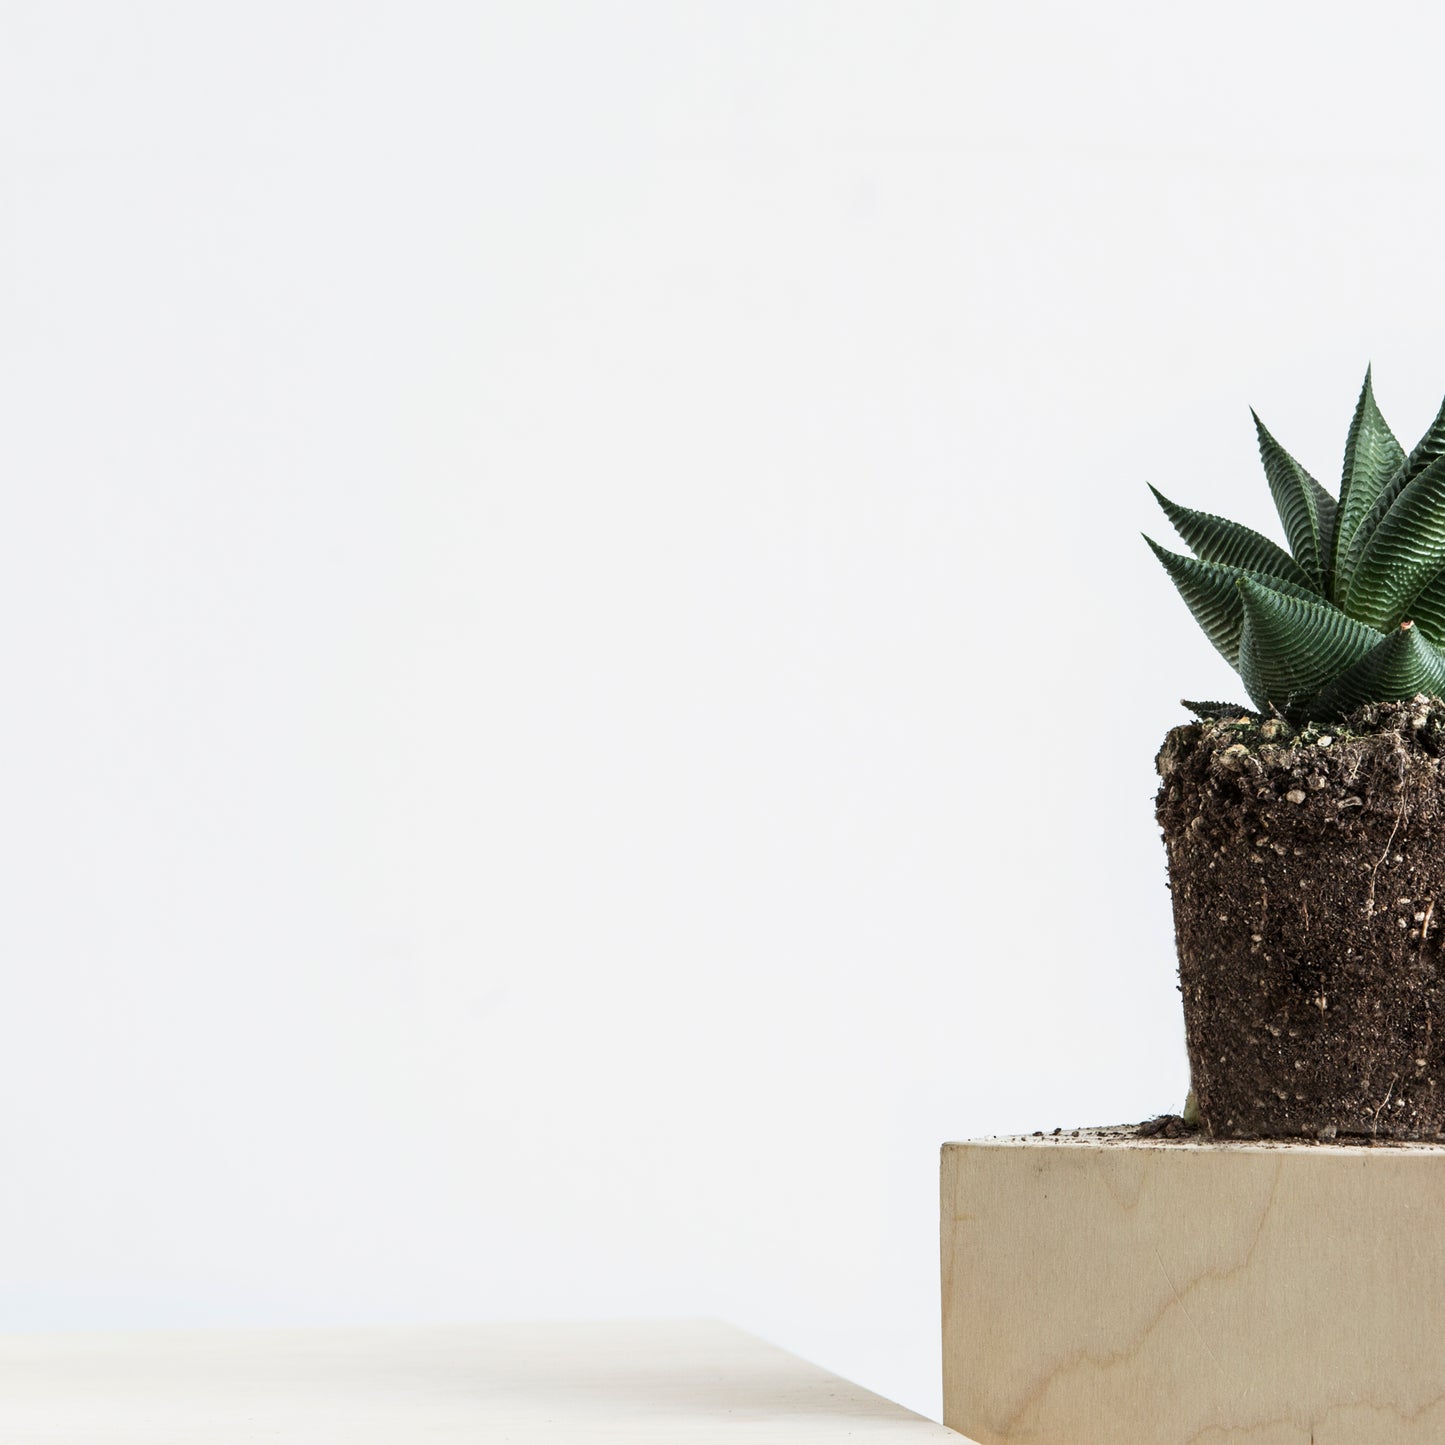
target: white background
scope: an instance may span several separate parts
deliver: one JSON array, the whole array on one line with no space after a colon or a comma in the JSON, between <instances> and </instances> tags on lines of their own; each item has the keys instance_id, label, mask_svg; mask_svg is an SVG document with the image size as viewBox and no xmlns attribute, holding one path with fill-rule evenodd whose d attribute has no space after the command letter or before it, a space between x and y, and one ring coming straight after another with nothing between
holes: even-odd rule
<instances>
[{"instance_id":1,"label":"white background","mask_svg":"<svg viewBox=\"0 0 1445 1445\"><path fill-rule=\"evenodd\" d=\"M1440 69L1445 23L1426 6L815 3L24 3L0 2L0 629L5 683L0 924L0 1328L40 1328L719 1314L929 1413L937 1409L936 1148L946 1138L1140 1117L1180 1105L1186 1083L1151 759L1181 697L1240 693L1137 535L1171 536L1143 484L1276 534L1246 405L1331 483L1367 359L1385 412L1412 444L1444 391Z\"/></svg>"}]
</instances>

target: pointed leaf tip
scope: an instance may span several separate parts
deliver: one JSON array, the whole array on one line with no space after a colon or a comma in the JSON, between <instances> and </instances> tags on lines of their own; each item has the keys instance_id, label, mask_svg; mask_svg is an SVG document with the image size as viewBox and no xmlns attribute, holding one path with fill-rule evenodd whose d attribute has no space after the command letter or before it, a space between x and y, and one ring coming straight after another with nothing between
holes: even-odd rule
<instances>
[{"instance_id":1,"label":"pointed leaf tip","mask_svg":"<svg viewBox=\"0 0 1445 1445\"><path fill-rule=\"evenodd\" d=\"M1311 578L1286 550L1258 532L1226 518L1188 508L1174 502L1151 484L1147 484L1176 532L1201 561L1268 575L1318 592Z\"/></svg>"},{"instance_id":2,"label":"pointed leaf tip","mask_svg":"<svg viewBox=\"0 0 1445 1445\"><path fill-rule=\"evenodd\" d=\"M1288 579L1209 562L1168 551L1146 536L1146 540L1169 575L1184 601L1212 644L1233 667L1238 665L1240 636L1245 609L1239 584L1244 581L1257 582L1272 595L1318 604L1323 600L1308 587L1300 587Z\"/></svg>"},{"instance_id":3,"label":"pointed leaf tip","mask_svg":"<svg viewBox=\"0 0 1445 1445\"><path fill-rule=\"evenodd\" d=\"M1294 558L1322 595L1330 596L1333 556L1332 550L1337 506L1335 498L1278 443L1255 414L1260 454L1270 489Z\"/></svg>"},{"instance_id":4,"label":"pointed leaf tip","mask_svg":"<svg viewBox=\"0 0 1445 1445\"><path fill-rule=\"evenodd\" d=\"M1371 373L1368 368L1347 436L1338 502L1330 543L1330 552L1334 599L1343 604L1349 592L1359 551L1354 545L1356 538L1406 464L1406 454L1383 417L1373 395Z\"/></svg>"},{"instance_id":5,"label":"pointed leaf tip","mask_svg":"<svg viewBox=\"0 0 1445 1445\"><path fill-rule=\"evenodd\" d=\"M1380 640L1365 656L1341 673L1307 705L1308 716L1320 721L1338 720L1364 703L1400 700L1422 693L1438 696L1445 687L1445 657L1410 623L1406 623Z\"/></svg>"},{"instance_id":6,"label":"pointed leaf tip","mask_svg":"<svg viewBox=\"0 0 1445 1445\"><path fill-rule=\"evenodd\" d=\"M1426 433L1380 489L1373 502L1358 521L1347 547L1337 547L1337 556L1343 563L1342 574L1336 585L1336 595L1343 601L1347 600L1349 587L1353 586L1353 576L1367 547L1405 489L1445 454L1445 401L1440 408Z\"/></svg>"}]
</instances>

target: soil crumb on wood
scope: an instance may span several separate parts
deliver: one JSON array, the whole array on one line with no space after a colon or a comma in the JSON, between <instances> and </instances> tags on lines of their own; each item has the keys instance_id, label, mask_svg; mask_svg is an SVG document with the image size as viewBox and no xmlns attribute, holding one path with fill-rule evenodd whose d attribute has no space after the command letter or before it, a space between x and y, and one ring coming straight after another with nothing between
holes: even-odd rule
<instances>
[{"instance_id":1,"label":"soil crumb on wood","mask_svg":"<svg viewBox=\"0 0 1445 1445\"><path fill-rule=\"evenodd\" d=\"M1096 1126L1082 1130L1076 1129L1069 1131L1069 1137L1077 1138L1082 1134L1097 1138L1120 1138L1127 1137L1150 1138L1183 1138L1201 1133L1200 1126L1188 1123L1182 1116L1175 1114L1163 1114L1132 1125L1110 1126ZM1064 1132L1059 1126L1046 1135L1042 1130L1033 1132L1031 1138L1060 1137Z\"/></svg>"},{"instance_id":2,"label":"soil crumb on wood","mask_svg":"<svg viewBox=\"0 0 1445 1445\"><path fill-rule=\"evenodd\" d=\"M1137 1133L1141 1137L1183 1138L1201 1133L1200 1126L1188 1123L1182 1116L1174 1114L1166 1114L1141 1122L1137 1127Z\"/></svg>"},{"instance_id":3,"label":"soil crumb on wood","mask_svg":"<svg viewBox=\"0 0 1445 1445\"><path fill-rule=\"evenodd\" d=\"M1370 1151L1387 1150L1430 1151L1437 1154L1445 1153L1445 1143L1432 1140L1405 1140L1366 1136L1323 1139L1314 1136L1235 1138L1213 1138L1200 1128L1188 1125L1177 1115L1166 1115L1140 1123L1084 1127L1076 1129L1034 1132L1026 1136L1004 1136L991 1141L972 1141L1001 1143L1022 1142L1059 1147L1148 1145L1174 1149L1324 1149L1345 1147ZM1154 1125L1169 1121L1166 1127L1155 1130Z\"/></svg>"}]
</instances>

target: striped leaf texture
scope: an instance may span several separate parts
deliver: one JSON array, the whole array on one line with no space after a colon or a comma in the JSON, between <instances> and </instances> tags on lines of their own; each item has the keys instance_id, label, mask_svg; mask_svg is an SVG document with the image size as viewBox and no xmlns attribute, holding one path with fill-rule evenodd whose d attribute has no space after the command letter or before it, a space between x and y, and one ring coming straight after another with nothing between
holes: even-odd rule
<instances>
[{"instance_id":1,"label":"striped leaf texture","mask_svg":"<svg viewBox=\"0 0 1445 1445\"><path fill-rule=\"evenodd\" d=\"M1409 606L1409 618L1424 634L1429 641L1438 646L1445 646L1445 570L1441 570Z\"/></svg>"},{"instance_id":2,"label":"striped leaf texture","mask_svg":"<svg viewBox=\"0 0 1445 1445\"><path fill-rule=\"evenodd\" d=\"M1181 699L1182 705L1201 719L1215 720L1245 716L1254 716L1249 709L1237 704L1214 701L1194 701L1187 699Z\"/></svg>"},{"instance_id":3,"label":"striped leaf texture","mask_svg":"<svg viewBox=\"0 0 1445 1445\"><path fill-rule=\"evenodd\" d=\"M1146 539L1210 641L1239 672L1249 696L1261 711L1276 708L1294 720L1336 721L1362 704L1426 694L1445 697L1445 403L1408 457L1384 419L1374 398L1372 370L1367 369L1348 434L1338 504L1254 416L1265 473L1290 549L1228 519L1181 506L1150 487L1161 508L1195 556L1178 555Z\"/></svg>"},{"instance_id":4,"label":"striped leaf texture","mask_svg":"<svg viewBox=\"0 0 1445 1445\"><path fill-rule=\"evenodd\" d=\"M1304 709L1306 716L1323 722L1341 719L1365 703L1413 698L1418 692L1434 696L1445 694L1445 655L1426 639L1419 627L1405 621L1326 686Z\"/></svg>"},{"instance_id":5,"label":"striped leaf texture","mask_svg":"<svg viewBox=\"0 0 1445 1445\"><path fill-rule=\"evenodd\" d=\"M1342 601L1347 595L1348 585L1359 556L1383 518L1391 508L1403 489L1445 453L1445 402L1434 421L1406 460L1387 481L1355 531L1345 551L1344 571L1347 584L1345 588L1336 587L1337 600Z\"/></svg>"},{"instance_id":6,"label":"striped leaf texture","mask_svg":"<svg viewBox=\"0 0 1445 1445\"><path fill-rule=\"evenodd\" d=\"M1232 666L1238 667L1239 641L1244 618L1244 605L1238 584L1242 577L1282 594L1302 600L1319 602L1323 600L1315 592L1285 579L1233 566L1226 566L1170 552L1146 536L1145 540L1170 576L1184 601L1210 641Z\"/></svg>"},{"instance_id":7,"label":"striped leaf texture","mask_svg":"<svg viewBox=\"0 0 1445 1445\"><path fill-rule=\"evenodd\" d=\"M1274 705L1287 715L1300 715L1301 705L1309 703L1322 688L1371 651L1381 641L1379 632L1326 602L1289 596L1245 577L1236 582L1243 601L1243 623L1240 635L1238 669L1249 696L1261 710Z\"/></svg>"},{"instance_id":8,"label":"striped leaf texture","mask_svg":"<svg viewBox=\"0 0 1445 1445\"><path fill-rule=\"evenodd\" d=\"M1402 447L1380 413L1373 394L1371 371L1368 369L1347 439L1331 552L1333 600L1342 601L1347 591L1349 579L1349 548L1355 534L1388 483L1406 464L1406 457Z\"/></svg>"},{"instance_id":9,"label":"striped leaf texture","mask_svg":"<svg viewBox=\"0 0 1445 1445\"><path fill-rule=\"evenodd\" d=\"M1300 587L1311 588L1311 579L1285 550L1258 532L1222 517L1189 509L1171 501L1151 485L1150 489L1176 532L1200 560L1281 578Z\"/></svg>"},{"instance_id":10,"label":"striped leaf texture","mask_svg":"<svg viewBox=\"0 0 1445 1445\"><path fill-rule=\"evenodd\" d=\"M1319 592L1329 596L1330 570L1329 550L1334 530L1336 501L1298 462L1281 447L1256 414L1252 413L1257 429L1260 451L1268 483L1293 556Z\"/></svg>"},{"instance_id":11,"label":"striped leaf texture","mask_svg":"<svg viewBox=\"0 0 1445 1445\"><path fill-rule=\"evenodd\" d=\"M1430 427L1410 454L1406 470L1406 480L1411 479L1440 457L1445 455L1445 401L1441 407Z\"/></svg>"},{"instance_id":12,"label":"striped leaf texture","mask_svg":"<svg viewBox=\"0 0 1445 1445\"><path fill-rule=\"evenodd\" d=\"M1398 496L1376 526L1356 561L1344 605L1350 614L1382 630L1393 627L1406 618L1410 606L1445 564L1445 454L1437 458L1401 490Z\"/></svg>"}]
</instances>

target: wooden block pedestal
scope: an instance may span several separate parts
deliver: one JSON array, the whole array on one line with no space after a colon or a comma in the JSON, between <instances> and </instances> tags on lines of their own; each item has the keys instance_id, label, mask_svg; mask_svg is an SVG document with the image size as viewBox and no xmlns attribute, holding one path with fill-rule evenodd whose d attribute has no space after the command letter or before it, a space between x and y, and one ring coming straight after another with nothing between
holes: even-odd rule
<instances>
[{"instance_id":1,"label":"wooden block pedestal","mask_svg":"<svg viewBox=\"0 0 1445 1445\"><path fill-rule=\"evenodd\" d=\"M1230 1143L1141 1138L1133 1129L945 1144L942 1162L944 1422L984 1445L1437 1445L1445 1441L1445 1147Z\"/></svg>"}]
</instances>

